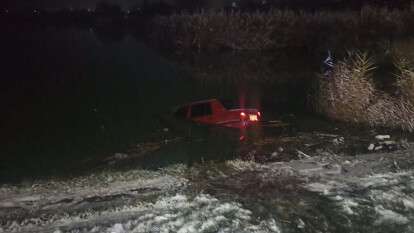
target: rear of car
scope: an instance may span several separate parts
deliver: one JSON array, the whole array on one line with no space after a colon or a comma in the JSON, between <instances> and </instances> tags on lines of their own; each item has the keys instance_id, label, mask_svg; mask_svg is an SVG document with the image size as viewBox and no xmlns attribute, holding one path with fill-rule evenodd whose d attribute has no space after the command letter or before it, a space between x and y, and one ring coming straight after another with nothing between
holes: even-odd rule
<instances>
[{"instance_id":1,"label":"rear of car","mask_svg":"<svg viewBox=\"0 0 414 233\"><path fill-rule=\"evenodd\" d=\"M236 128L243 128L255 124L260 121L261 113L256 109L248 109L242 108L227 110L221 103L221 102L215 99L195 102L189 104L181 107L176 111L176 116L184 118L190 119L195 122L205 124L209 124L222 126Z\"/></svg>"},{"instance_id":2,"label":"rear of car","mask_svg":"<svg viewBox=\"0 0 414 233\"><path fill-rule=\"evenodd\" d=\"M234 119L234 121L238 121L245 126L247 126L255 124L259 122L261 118L261 113L256 109L248 109L240 108L238 109L234 109L228 110L228 115L230 115L232 120Z\"/></svg>"}]
</instances>

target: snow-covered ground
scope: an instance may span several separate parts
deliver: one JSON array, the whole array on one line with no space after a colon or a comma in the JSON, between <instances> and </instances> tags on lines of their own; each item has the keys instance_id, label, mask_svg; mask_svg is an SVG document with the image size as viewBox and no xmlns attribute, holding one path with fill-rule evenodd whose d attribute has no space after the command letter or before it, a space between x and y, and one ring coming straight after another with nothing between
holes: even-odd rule
<instances>
[{"instance_id":1,"label":"snow-covered ground","mask_svg":"<svg viewBox=\"0 0 414 233\"><path fill-rule=\"evenodd\" d=\"M0 189L0 232L180 232L325 232L414 232L414 185L413 154L411 149L406 151L380 154L371 154L348 157L342 157L329 154L287 162L261 164L237 160L220 163L210 163L197 165L189 168L182 165L176 165L157 171L138 170L132 171L105 172L69 180L53 180L13 186L4 184Z\"/></svg>"}]
</instances>

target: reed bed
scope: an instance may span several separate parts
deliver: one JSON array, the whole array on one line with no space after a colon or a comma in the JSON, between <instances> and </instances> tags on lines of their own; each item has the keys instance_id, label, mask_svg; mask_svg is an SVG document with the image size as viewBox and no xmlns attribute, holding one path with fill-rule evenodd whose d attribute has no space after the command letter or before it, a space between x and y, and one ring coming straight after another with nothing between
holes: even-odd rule
<instances>
[{"instance_id":1,"label":"reed bed","mask_svg":"<svg viewBox=\"0 0 414 233\"><path fill-rule=\"evenodd\" d=\"M184 13L156 17L153 22L152 33L152 40L175 49L215 50L220 49L243 50L268 50L292 47L297 47L311 49L322 46L327 47L350 47L356 45L363 45L382 38L392 38L411 34L414 27L414 8L403 10L392 10L383 8L366 7L359 11L328 12L330 11L311 12L284 10L274 10L267 12L203 12L190 14Z\"/></svg>"},{"instance_id":2,"label":"reed bed","mask_svg":"<svg viewBox=\"0 0 414 233\"><path fill-rule=\"evenodd\" d=\"M400 95L404 98L414 103L414 39L410 39L396 44L392 49L394 60L394 65L397 71L395 75L397 79L396 85Z\"/></svg>"},{"instance_id":3,"label":"reed bed","mask_svg":"<svg viewBox=\"0 0 414 233\"><path fill-rule=\"evenodd\" d=\"M414 76L407 71L407 66L402 67L401 63L396 63L400 71L400 77L397 81L398 92L394 95L388 94L376 89L372 77L375 68L373 59L366 54L368 53L355 52L357 53L350 53L347 58L337 64L329 74L320 75L318 89L315 100L315 105L316 111L332 119L356 123L368 124L372 126L383 126L401 129L412 132L414 129L414 101L412 93L414 86L409 86L414 83Z\"/></svg>"}]
</instances>

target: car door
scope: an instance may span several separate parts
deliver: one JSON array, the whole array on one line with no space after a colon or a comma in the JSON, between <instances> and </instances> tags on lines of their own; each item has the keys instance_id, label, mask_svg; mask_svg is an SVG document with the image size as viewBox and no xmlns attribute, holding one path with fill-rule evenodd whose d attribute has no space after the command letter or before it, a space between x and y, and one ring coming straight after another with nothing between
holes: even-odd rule
<instances>
[{"instance_id":1,"label":"car door","mask_svg":"<svg viewBox=\"0 0 414 233\"><path fill-rule=\"evenodd\" d=\"M212 124L214 123L212 118L213 114L211 103L212 102L204 102L202 103L197 103L192 105L191 108L190 115L191 113L191 119L197 122L203 123Z\"/></svg>"}]
</instances>

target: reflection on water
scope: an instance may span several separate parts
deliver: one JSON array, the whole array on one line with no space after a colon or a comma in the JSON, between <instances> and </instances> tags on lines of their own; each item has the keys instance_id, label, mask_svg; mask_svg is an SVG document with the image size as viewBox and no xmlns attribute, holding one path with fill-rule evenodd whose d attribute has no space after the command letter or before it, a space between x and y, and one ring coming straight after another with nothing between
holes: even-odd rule
<instances>
[{"instance_id":1,"label":"reflection on water","mask_svg":"<svg viewBox=\"0 0 414 233\"><path fill-rule=\"evenodd\" d=\"M119 43L103 43L97 40L93 32L72 30L64 31L34 31L9 34L2 46L2 55L7 61L1 80L2 84L1 101L3 106L1 139L4 144L1 148L2 164L7 168L1 170L3 177L26 171L37 173L49 173L52 168L74 167L79 159L94 156L103 156L126 145L156 128L155 116L176 103L170 96L177 95L177 87L184 91L190 87L178 79L176 69L140 43L131 38L126 38Z\"/></svg>"},{"instance_id":2,"label":"reflection on water","mask_svg":"<svg viewBox=\"0 0 414 233\"><path fill-rule=\"evenodd\" d=\"M314 73L318 71L319 57L292 51L273 54L251 53L193 54L167 54L162 56L123 31L91 29L73 29L57 30L50 28L40 30L24 29L6 32L2 46L2 59L7 61L2 71L0 100L3 107L1 118L1 161L0 180L8 180L14 177L20 178L30 173L32 177L75 173L91 167L95 159L113 156L115 152L124 151L132 145L144 141L159 141L179 137L188 137L188 125L183 127L168 115L174 106L191 101L214 97L230 100L240 105L256 106L263 110L269 121L292 112L296 113L305 111L306 100ZM191 125L193 140L181 142L166 151L159 152L157 166L174 161L183 163L182 154L188 160L204 158L228 158L236 156L234 151L238 144L232 139L240 137L216 137L224 133L211 133L210 129ZM163 129L171 130L168 139L163 133ZM192 142L199 139L205 141L199 145ZM170 154L170 159L164 159L165 154ZM143 161L145 165L153 162ZM236 135L240 132L229 132Z\"/></svg>"},{"instance_id":3,"label":"reflection on water","mask_svg":"<svg viewBox=\"0 0 414 233\"><path fill-rule=\"evenodd\" d=\"M308 89L319 67L319 63L317 58L301 53L266 53L238 52L240 53L204 54L188 54L171 57L171 60L177 61L177 66L184 67L194 80L204 87L201 91L207 96L212 94L223 97L237 99L241 105L248 104L265 108L270 107L273 112L280 112L287 110L303 111ZM286 109L279 109L282 107Z\"/></svg>"}]
</instances>

